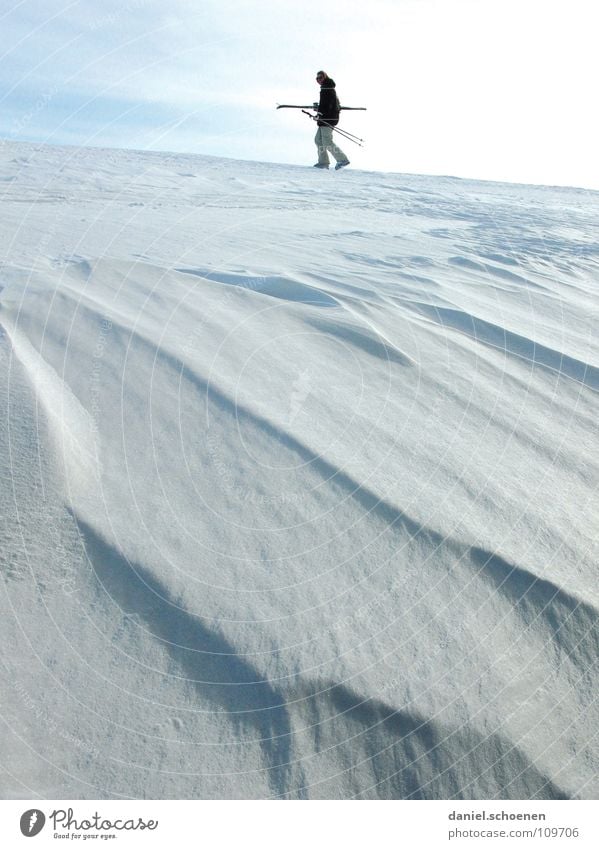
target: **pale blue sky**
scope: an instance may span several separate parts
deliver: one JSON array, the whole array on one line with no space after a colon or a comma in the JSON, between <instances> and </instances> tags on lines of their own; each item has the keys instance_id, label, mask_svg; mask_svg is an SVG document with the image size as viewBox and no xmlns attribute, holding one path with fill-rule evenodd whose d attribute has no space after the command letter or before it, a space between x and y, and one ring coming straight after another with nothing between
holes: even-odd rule
<instances>
[{"instance_id":1,"label":"pale blue sky","mask_svg":"<svg viewBox=\"0 0 599 849\"><path fill-rule=\"evenodd\" d=\"M367 139L365 149L341 142L355 167L512 181L578 185L599 190L596 129L596 41L599 21L598 0L331 0L324 2L288 0L50 0L0 0L0 99L0 138L58 143L178 151L309 165L315 161L314 126L300 113L275 111L276 102L311 102L319 96L314 73L322 67L335 78L343 104L368 106L368 112L345 115L341 126Z\"/></svg>"}]
</instances>

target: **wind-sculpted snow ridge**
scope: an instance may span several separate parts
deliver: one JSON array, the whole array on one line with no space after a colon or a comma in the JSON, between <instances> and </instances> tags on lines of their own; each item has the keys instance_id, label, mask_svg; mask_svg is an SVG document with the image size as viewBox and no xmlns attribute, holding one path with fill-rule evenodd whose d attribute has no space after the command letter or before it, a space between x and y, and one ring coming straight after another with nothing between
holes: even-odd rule
<instances>
[{"instance_id":1,"label":"wind-sculpted snow ridge","mask_svg":"<svg viewBox=\"0 0 599 849\"><path fill-rule=\"evenodd\" d=\"M321 307L340 307L339 301L321 289L306 284L298 280L293 280L280 276L256 277L244 274L232 274L214 273L206 270L188 269L176 269L182 273L195 275L217 281L224 284L239 287L248 291L255 292L285 301L296 302Z\"/></svg>"},{"instance_id":2,"label":"wind-sculpted snow ridge","mask_svg":"<svg viewBox=\"0 0 599 849\"><path fill-rule=\"evenodd\" d=\"M0 393L7 426L0 433L4 644L13 647L0 666L7 683L3 717L10 728L0 792L5 796L182 798L549 799L596 797L597 532L599 465L595 451L599 357L594 302L599 266L593 240L599 221L593 199L581 192L358 172L325 182L311 170L188 156L6 145L0 230L8 246L0 268Z\"/></svg>"},{"instance_id":3,"label":"wind-sculpted snow ridge","mask_svg":"<svg viewBox=\"0 0 599 849\"><path fill-rule=\"evenodd\" d=\"M69 466L71 479L78 477L82 486L88 487L91 481L99 481L99 470L97 466L97 452L92 418L55 371L35 350L25 335L6 326L3 329L11 347L13 355L24 367L29 381L34 389L40 407L44 409L53 429L57 448L63 455L64 461Z\"/></svg>"},{"instance_id":4,"label":"wind-sculpted snow ridge","mask_svg":"<svg viewBox=\"0 0 599 849\"><path fill-rule=\"evenodd\" d=\"M599 389L599 368L542 345L529 338L518 335L490 322L482 320L460 310L449 309L438 306L432 307L428 305L420 304L417 309L445 327L453 328L481 342L506 353L530 362L534 366L539 365L577 381L596 390Z\"/></svg>"}]
</instances>

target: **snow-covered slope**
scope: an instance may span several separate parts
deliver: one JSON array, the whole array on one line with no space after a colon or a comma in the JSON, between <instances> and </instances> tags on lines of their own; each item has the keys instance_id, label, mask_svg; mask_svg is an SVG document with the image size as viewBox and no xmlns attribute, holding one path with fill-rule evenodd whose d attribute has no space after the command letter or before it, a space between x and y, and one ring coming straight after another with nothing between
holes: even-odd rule
<instances>
[{"instance_id":1,"label":"snow-covered slope","mask_svg":"<svg viewBox=\"0 0 599 849\"><path fill-rule=\"evenodd\" d=\"M597 335L599 195L580 190L539 188L262 164L190 156L43 147L5 143L0 150L1 207L0 336L2 560L3 714L6 730L1 787L3 797L294 798L586 798L596 796L597 526L599 345Z\"/></svg>"}]
</instances>

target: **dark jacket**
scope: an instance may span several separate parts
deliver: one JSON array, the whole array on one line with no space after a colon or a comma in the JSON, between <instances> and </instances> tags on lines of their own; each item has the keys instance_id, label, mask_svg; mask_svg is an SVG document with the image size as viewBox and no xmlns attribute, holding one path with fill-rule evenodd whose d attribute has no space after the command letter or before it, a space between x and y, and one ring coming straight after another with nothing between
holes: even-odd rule
<instances>
[{"instance_id":1,"label":"dark jacket","mask_svg":"<svg viewBox=\"0 0 599 849\"><path fill-rule=\"evenodd\" d=\"M339 120L339 108L338 101L335 89L335 83L333 79L327 78L321 87L318 111L320 115L317 122L319 126L336 126Z\"/></svg>"}]
</instances>

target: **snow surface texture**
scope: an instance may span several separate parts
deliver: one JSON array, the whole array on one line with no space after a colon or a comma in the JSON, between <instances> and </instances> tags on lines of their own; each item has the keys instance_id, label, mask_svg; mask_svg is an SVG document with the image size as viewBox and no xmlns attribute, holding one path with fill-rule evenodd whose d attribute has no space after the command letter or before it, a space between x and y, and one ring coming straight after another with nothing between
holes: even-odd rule
<instances>
[{"instance_id":1,"label":"snow surface texture","mask_svg":"<svg viewBox=\"0 0 599 849\"><path fill-rule=\"evenodd\" d=\"M0 148L1 209L0 336L2 562L3 798L597 798L597 491L599 195L580 190L542 188L249 163L192 156L4 144Z\"/></svg>"}]
</instances>

